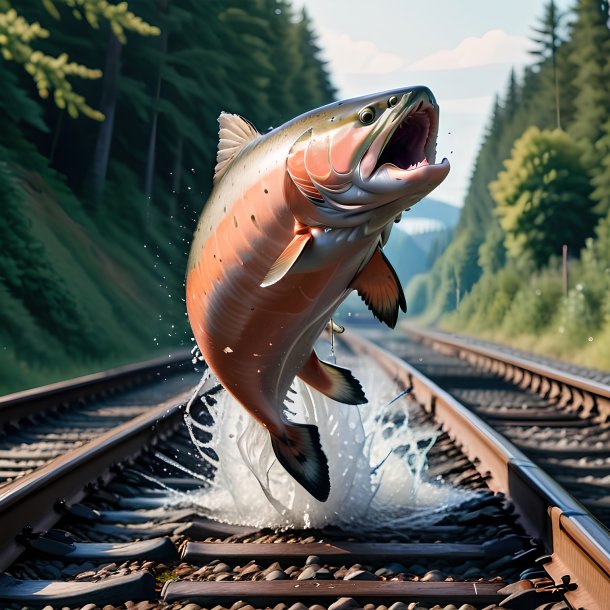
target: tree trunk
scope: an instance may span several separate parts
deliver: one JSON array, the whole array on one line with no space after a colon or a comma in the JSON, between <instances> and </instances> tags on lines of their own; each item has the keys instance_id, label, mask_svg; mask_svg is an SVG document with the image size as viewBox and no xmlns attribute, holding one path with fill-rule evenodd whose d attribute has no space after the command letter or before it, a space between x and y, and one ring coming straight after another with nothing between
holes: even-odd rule
<instances>
[{"instance_id":1,"label":"tree trunk","mask_svg":"<svg viewBox=\"0 0 610 610\"><path fill-rule=\"evenodd\" d=\"M179 133L176 148L173 171L172 174L172 186L171 184L172 194L170 211L170 222L177 223L177 201L181 183L182 169L183 149L184 139L182 134Z\"/></svg>"},{"instance_id":2,"label":"tree trunk","mask_svg":"<svg viewBox=\"0 0 610 610\"><path fill-rule=\"evenodd\" d=\"M90 199L94 206L98 207L104 188L110 154L118 92L118 87L120 72L120 61L122 50L122 44L111 30L107 51L100 108L106 119L100 124L92 163L90 171L89 185Z\"/></svg>"},{"instance_id":3,"label":"tree trunk","mask_svg":"<svg viewBox=\"0 0 610 610\"><path fill-rule=\"evenodd\" d=\"M146 221L148 224L150 217L150 209L152 201L154 173L155 169L156 151L156 145L158 126L158 104L160 97L164 59L162 59L159 67L154 95L154 99L146 165L144 183L144 190L146 209ZM161 49L163 58L167 50L168 37L166 29L163 29L161 36ZM166 13L168 9L168 0L157 0L157 5L159 10Z\"/></svg>"}]
</instances>

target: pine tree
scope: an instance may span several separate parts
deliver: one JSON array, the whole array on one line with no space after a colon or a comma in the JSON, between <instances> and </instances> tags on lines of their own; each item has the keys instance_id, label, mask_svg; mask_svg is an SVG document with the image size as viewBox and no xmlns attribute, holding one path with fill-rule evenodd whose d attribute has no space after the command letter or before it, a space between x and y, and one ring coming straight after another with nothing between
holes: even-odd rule
<instances>
[{"instance_id":1,"label":"pine tree","mask_svg":"<svg viewBox=\"0 0 610 610\"><path fill-rule=\"evenodd\" d=\"M554 90L556 123L557 128L561 129L560 90L558 68L558 51L563 41L559 33L559 30L563 14L559 12L554 0L549 0L544 8L544 15L538 28L533 28L538 37L533 39L539 46L532 52L538 59L539 64L543 63L549 58L551 62L552 74L552 85Z\"/></svg>"},{"instance_id":2,"label":"pine tree","mask_svg":"<svg viewBox=\"0 0 610 610\"><path fill-rule=\"evenodd\" d=\"M609 8L608 0L579 0L575 10L576 20L571 26L571 52L569 58L576 69L574 84L576 91L574 102L576 110L574 118L567 130L583 148L583 159L585 166L594 176L599 154L595 144L602 138L604 125L610 118L610 81L606 72L608 57L610 53L610 29L608 28Z\"/></svg>"}]
</instances>

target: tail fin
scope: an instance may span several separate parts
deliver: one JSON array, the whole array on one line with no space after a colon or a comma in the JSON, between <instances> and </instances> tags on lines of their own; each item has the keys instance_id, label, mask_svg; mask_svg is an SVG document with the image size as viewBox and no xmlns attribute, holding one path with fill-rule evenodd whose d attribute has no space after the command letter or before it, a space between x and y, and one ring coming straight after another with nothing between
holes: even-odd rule
<instances>
[{"instance_id":1,"label":"tail fin","mask_svg":"<svg viewBox=\"0 0 610 610\"><path fill-rule=\"evenodd\" d=\"M281 438L271 435L271 441L276 457L289 474L313 496L323 503L328 498L330 490L330 483L327 459L321 447L319 432L316 426L312 425L290 423L285 425L285 436Z\"/></svg>"}]
</instances>

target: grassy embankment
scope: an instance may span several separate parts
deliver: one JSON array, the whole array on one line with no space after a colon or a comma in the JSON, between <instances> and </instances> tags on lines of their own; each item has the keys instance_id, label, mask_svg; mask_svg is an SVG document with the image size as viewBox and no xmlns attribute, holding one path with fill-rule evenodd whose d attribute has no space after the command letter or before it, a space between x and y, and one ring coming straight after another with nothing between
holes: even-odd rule
<instances>
[{"instance_id":1,"label":"grassy embankment","mask_svg":"<svg viewBox=\"0 0 610 610\"><path fill-rule=\"evenodd\" d=\"M55 172L48 170L42 173L0 161L0 240L2 247L0 254L0 394L7 393L168 353L168 348L191 345L185 321L182 288L184 261L183 230L177 229L173 245L167 237L172 231L153 229L163 224L153 218L146 231L135 234L132 226L116 219L117 211L89 213Z\"/></svg>"}]
</instances>

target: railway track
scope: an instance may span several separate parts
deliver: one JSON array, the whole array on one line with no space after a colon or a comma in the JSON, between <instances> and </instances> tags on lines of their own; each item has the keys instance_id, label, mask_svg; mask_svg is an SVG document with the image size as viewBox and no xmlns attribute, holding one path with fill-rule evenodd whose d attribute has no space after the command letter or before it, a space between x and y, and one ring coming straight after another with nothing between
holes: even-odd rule
<instances>
[{"instance_id":1,"label":"railway track","mask_svg":"<svg viewBox=\"0 0 610 610\"><path fill-rule=\"evenodd\" d=\"M366 532L354 524L348 531L330 527L320 530L275 530L226 525L205 518L199 495L215 476L209 461L202 461L183 422L184 385L157 401L149 400L144 413L69 450L40 467L0 488L1 551L0 599L6 608L156 609L243 608L366 610L526 608L603 608L610 594L608 534L583 507L515 448L416 369L354 335L345 340L358 359L373 359L395 383L396 393L407 391L410 426L435 425L440 431L428 455L428 477L445 481L469 493L459 503L437 507L423 527L420 522ZM214 399L207 393L197 407L201 419Z\"/></svg>"},{"instance_id":2,"label":"railway track","mask_svg":"<svg viewBox=\"0 0 610 610\"><path fill-rule=\"evenodd\" d=\"M407 334L411 340L378 337L386 344L491 424L585 505L607 528L610 524L610 386L593 378L561 369L548 363L542 365L523 356L442 333L408 327Z\"/></svg>"}]
</instances>

